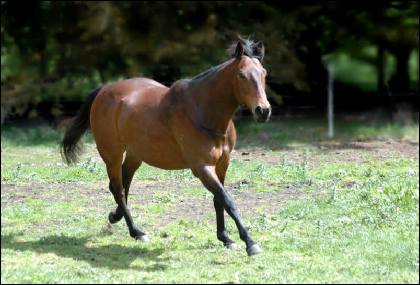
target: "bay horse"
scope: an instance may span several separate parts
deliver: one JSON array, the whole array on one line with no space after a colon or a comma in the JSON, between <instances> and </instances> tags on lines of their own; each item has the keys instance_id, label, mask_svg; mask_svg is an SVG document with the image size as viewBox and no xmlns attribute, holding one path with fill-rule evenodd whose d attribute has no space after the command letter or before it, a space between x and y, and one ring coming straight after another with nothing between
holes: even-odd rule
<instances>
[{"instance_id":1,"label":"bay horse","mask_svg":"<svg viewBox=\"0 0 420 285\"><path fill-rule=\"evenodd\" d=\"M262 251L260 247L251 237L248 231L244 226L234 202L224 187L225 176L229 164L230 154L236 142L236 132L232 117L239 106L244 105L252 112L255 120L259 122L266 122L271 114L271 107L266 97L265 86L266 71L262 65L264 54L264 45L251 40L239 38L230 48L230 59L225 62L202 73L191 79L178 80L169 88L151 79L145 78L134 78L108 84L93 91L82 106L78 114L67 130L61 143L61 153L67 164L75 163L81 149L78 141L90 126L100 155L105 163L109 181L109 190L113 195L118 208L109 213L108 219L111 224L118 222L124 217L131 237L144 241L148 241L147 235L135 225L127 205L130 185L135 172L143 162L158 168L169 170L190 168L192 172L214 196L213 201L216 214L217 230L217 237L228 248L236 245L229 237L225 228L224 209L236 223L240 237L246 244L247 255L257 254Z\"/></svg>"}]
</instances>

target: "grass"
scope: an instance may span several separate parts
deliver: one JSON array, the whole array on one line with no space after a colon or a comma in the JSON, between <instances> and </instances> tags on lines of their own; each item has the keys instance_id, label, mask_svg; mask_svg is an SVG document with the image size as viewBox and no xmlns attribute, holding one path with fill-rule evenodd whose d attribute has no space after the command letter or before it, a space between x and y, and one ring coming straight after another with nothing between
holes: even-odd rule
<instances>
[{"instance_id":1,"label":"grass","mask_svg":"<svg viewBox=\"0 0 420 285\"><path fill-rule=\"evenodd\" d=\"M233 222L228 218L227 226L232 238L240 244L240 250L226 250L216 238L214 215L211 205L211 197L189 171L164 171L145 165L137 171L130 201L134 221L150 235L151 244L138 243L129 237L124 222L114 225L111 230L104 227L107 214L115 205L106 188L106 174L90 137L86 138L86 151L79 164L69 167L62 164L56 144L61 134L47 128L21 129L8 126L2 129L2 148L1 283L226 283L419 283L419 194L418 125L402 126L392 124L374 125L339 122L340 128L334 141L324 140L325 128L318 120L293 119L259 125L248 122L238 124L238 146L227 175L227 188L241 204L245 222L264 250L260 256L247 257ZM248 199L262 196L261 208ZM185 202L195 203L196 207L188 214ZM418 149L413 153L408 151L413 141ZM281 194L282 205L273 204ZM287 197L289 191L300 195Z\"/></svg>"}]
</instances>

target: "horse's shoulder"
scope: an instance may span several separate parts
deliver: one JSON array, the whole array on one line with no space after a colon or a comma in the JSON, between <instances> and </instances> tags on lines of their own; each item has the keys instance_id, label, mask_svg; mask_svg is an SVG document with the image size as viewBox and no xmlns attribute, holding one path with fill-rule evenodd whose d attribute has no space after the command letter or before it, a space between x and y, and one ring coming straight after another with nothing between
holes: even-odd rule
<instances>
[{"instance_id":1,"label":"horse's shoulder","mask_svg":"<svg viewBox=\"0 0 420 285\"><path fill-rule=\"evenodd\" d=\"M186 100L185 96L187 93L188 82L186 80L182 79L174 82L170 87L167 93L166 92L166 96L170 100L168 101L172 107L176 105L182 106L185 105L185 100Z\"/></svg>"},{"instance_id":2,"label":"horse's shoulder","mask_svg":"<svg viewBox=\"0 0 420 285\"><path fill-rule=\"evenodd\" d=\"M188 87L189 81L191 80L185 79L181 79L176 81L171 85L170 90L173 91L175 93L185 92L185 91Z\"/></svg>"}]
</instances>

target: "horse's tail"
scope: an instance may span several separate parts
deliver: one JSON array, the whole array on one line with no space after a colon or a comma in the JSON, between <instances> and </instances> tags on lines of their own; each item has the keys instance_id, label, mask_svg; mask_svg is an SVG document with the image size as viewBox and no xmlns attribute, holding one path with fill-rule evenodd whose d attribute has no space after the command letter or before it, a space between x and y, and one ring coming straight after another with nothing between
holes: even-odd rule
<instances>
[{"instance_id":1,"label":"horse's tail","mask_svg":"<svg viewBox=\"0 0 420 285\"><path fill-rule=\"evenodd\" d=\"M87 99L83 104L78 113L66 131L63 139L60 146L61 154L62 158L68 164L76 163L78 160L78 155L81 153L82 149L79 143L78 143L80 139L90 126L90 112L92 104L95 98L99 92L102 87L99 87L90 93Z\"/></svg>"}]
</instances>

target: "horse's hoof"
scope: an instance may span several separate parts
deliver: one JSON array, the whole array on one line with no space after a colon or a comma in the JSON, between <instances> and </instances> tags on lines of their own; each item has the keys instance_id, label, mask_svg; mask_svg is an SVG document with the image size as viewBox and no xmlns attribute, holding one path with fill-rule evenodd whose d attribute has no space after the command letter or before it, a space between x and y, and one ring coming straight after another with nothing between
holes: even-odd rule
<instances>
[{"instance_id":1,"label":"horse's hoof","mask_svg":"<svg viewBox=\"0 0 420 285\"><path fill-rule=\"evenodd\" d=\"M141 236L137 236L135 239L137 240L145 243L149 243L150 241L149 237L147 235L143 235Z\"/></svg>"},{"instance_id":2,"label":"horse's hoof","mask_svg":"<svg viewBox=\"0 0 420 285\"><path fill-rule=\"evenodd\" d=\"M108 216L108 220L110 224L114 224L120 221L122 219L116 219L111 211Z\"/></svg>"},{"instance_id":3,"label":"horse's hoof","mask_svg":"<svg viewBox=\"0 0 420 285\"><path fill-rule=\"evenodd\" d=\"M246 249L248 256L256 255L262 252L262 250L258 244L255 244L253 245L249 248Z\"/></svg>"},{"instance_id":4,"label":"horse's hoof","mask_svg":"<svg viewBox=\"0 0 420 285\"><path fill-rule=\"evenodd\" d=\"M225 244L225 247L228 249L238 249L240 247L237 243L233 242L227 244Z\"/></svg>"}]
</instances>

